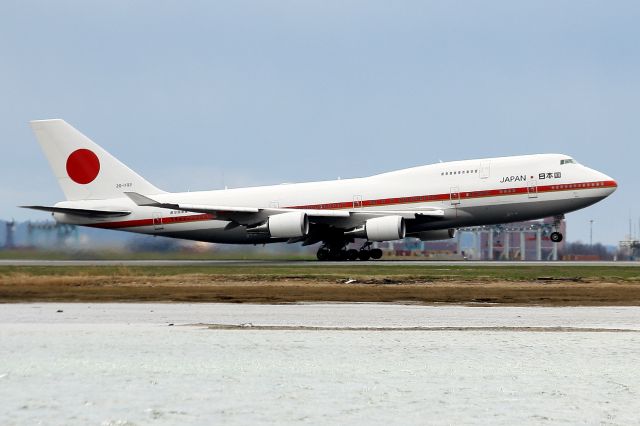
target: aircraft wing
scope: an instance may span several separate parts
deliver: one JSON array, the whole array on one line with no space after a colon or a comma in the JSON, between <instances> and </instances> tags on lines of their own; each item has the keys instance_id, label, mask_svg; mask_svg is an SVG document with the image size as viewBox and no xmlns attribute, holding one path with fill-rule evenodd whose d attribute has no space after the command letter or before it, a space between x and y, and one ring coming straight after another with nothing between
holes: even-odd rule
<instances>
[{"instance_id":1,"label":"aircraft wing","mask_svg":"<svg viewBox=\"0 0 640 426\"><path fill-rule=\"evenodd\" d=\"M209 213L220 219L233 221L243 225L252 225L265 220L270 216L293 211L302 211L306 213L311 223L319 223L341 227L350 227L355 226L371 218L393 215L398 215L408 220L414 220L424 218L438 219L444 217L445 212L441 209L384 210L363 210L359 209L343 210L315 209L268 208L187 204L179 203L162 203L135 192L124 192L127 196L139 206L146 206L201 213Z\"/></svg>"},{"instance_id":2,"label":"aircraft wing","mask_svg":"<svg viewBox=\"0 0 640 426\"><path fill-rule=\"evenodd\" d=\"M105 210L87 209L69 208L45 206L20 206L20 207L56 213L61 213L84 217L91 218L97 218L120 217L130 215L132 211L119 211Z\"/></svg>"},{"instance_id":3,"label":"aircraft wing","mask_svg":"<svg viewBox=\"0 0 640 426\"><path fill-rule=\"evenodd\" d=\"M272 215L294 211L304 211L310 218L318 216L329 217L340 217L347 218L350 216L348 211L324 210L316 210L312 209L306 210L282 208L269 208L247 207L215 205L203 205L180 203L162 203L140 194L133 192L125 192L126 195L139 206L145 206L202 213L209 213L220 219L233 221L243 225L251 225L263 221Z\"/></svg>"}]
</instances>

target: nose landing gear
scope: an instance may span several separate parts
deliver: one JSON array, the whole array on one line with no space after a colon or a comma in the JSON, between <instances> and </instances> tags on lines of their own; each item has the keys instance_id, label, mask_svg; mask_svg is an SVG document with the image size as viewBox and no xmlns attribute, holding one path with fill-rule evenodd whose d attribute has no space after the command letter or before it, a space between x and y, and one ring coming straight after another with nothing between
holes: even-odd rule
<instances>
[{"instance_id":1,"label":"nose landing gear","mask_svg":"<svg viewBox=\"0 0 640 426\"><path fill-rule=\"evenodd\" d=\"M558 230L562 220L564 219L564 215L559 215L561 216L555 216L554 218L553 227L554 231L549 235L550 240L554 243L558 243L562 241L563 239L563 234L560 232Z\"/></svg>"},{"instance_id":2,"label":"nose landing gear","mask_svg":"<svg viewBox=\"0 0 640 426\"><path fill-rule=\"evenodd\" d=\"M562 233L558 232L552 232L549 237L552 242L554 243L558 243L562 241L563 240L563 236Z\"/></svg>"}]
</instances>

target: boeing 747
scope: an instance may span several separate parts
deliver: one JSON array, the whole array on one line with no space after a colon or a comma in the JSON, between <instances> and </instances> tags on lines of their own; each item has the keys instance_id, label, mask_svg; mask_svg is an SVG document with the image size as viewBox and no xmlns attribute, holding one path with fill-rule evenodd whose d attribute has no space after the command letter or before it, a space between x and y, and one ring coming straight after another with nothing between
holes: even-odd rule
<instances>
[{"instance_id":1,"label":"boeing 747","mask_svg":"<svg viewBox=\"0 0 640 426\"><path fill-rule=\"evenodd\" d=\"M562 215L590 206L612 194L617 188L617 182L605 174L580 164L569 156L561 154L542 154L445 162L399 170L362 178L206 191L170 193L156 187L63 120L32 120L31 126L67 199L52 206L33 205L24 207L51 212L55 220L61 223L208 242L236 244L259 244L285 242L307 245L321 243L317 254L318 260L357 260L380 259L383 251L371 247L373 242L399 240L409 236L429 241L453 238L457 228L530 220L556 216L555 231L549 236L554 243L564 239L557 226ZM357 238L366 241L359 249L347 248Z\"/></svg>"}]
</instances>

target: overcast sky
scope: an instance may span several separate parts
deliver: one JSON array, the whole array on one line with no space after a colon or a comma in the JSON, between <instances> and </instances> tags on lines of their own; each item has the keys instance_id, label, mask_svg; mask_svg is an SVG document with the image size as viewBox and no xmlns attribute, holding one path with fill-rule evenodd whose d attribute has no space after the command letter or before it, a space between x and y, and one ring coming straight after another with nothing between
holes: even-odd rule
<instances>
[{"instance_id":1,"label":"overcast sky","mask_svg":"<svg viewBox=\"0 0 640 426\"><path fill-rule=\"evenodd\" d=\"M621 187L613 196L591 208L569 215L568 240L589 241L589 220L594 218L594 240L614 244L628 233L630 216L637 228L640 209L637 184L640 171L640 2L636 1L268 1L4 1L0 3L0 141L3 161L0 170L0 218L45 220L46 214L15 208L21 204L49 204L64 199L29 128L30 119L63 118L159 187L175 191L354 177L440 161L546 152L562 152L617 179Z\"/></svg>"}]
</instances>

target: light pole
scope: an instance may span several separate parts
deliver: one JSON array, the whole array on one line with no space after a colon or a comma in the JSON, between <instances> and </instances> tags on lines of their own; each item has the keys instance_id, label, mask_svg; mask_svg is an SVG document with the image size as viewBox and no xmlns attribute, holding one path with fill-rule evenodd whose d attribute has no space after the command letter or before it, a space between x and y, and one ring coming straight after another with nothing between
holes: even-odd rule
<instances>
[{"instance_id":1,"label":"light pole","mask_svg":"<svg viewBox=\"0 0 640 426\"><path fill-rule=\"evenodd\" d=\"M593 244L593 224L594 220L593 219L589 221L590 223L590 245L592 248Z\"/></svg>"}]
</instances>

